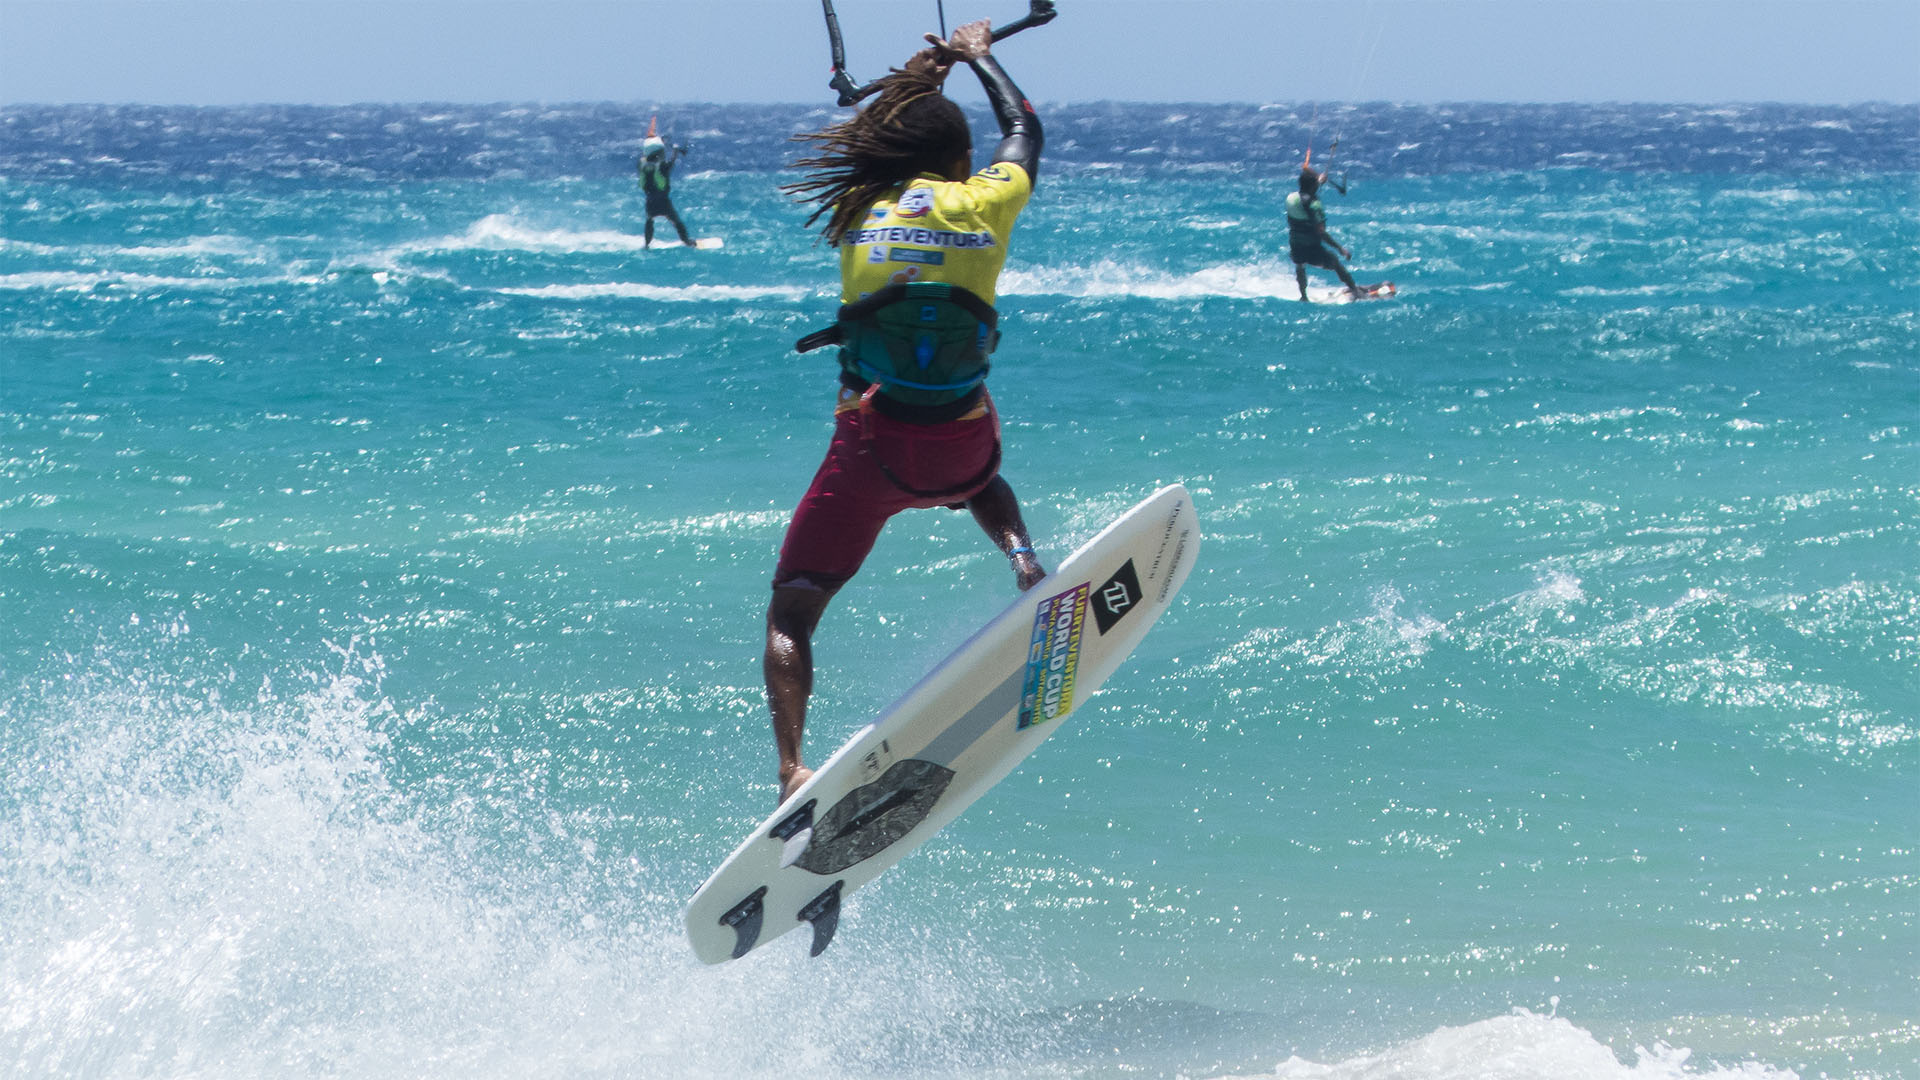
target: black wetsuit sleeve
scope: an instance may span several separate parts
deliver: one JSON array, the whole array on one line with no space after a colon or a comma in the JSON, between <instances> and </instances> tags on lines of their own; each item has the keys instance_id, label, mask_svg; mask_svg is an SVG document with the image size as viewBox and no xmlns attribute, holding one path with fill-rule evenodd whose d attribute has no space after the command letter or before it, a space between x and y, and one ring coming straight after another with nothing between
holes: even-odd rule
<instances>
[{"instance_id":1,"label":"black wetsuit sleeve","mask_svg":"<svg viewBox=\"0 0 1920 1080\"><path fill-rule=\"evenodd\" d=\"M991 159L995 162L1008 162L1018 165L1037 183L1039 160L1043 144L1043 132L1039 118L1017 86L990 54L970 63L980 80L992 106L1003 136Z\"/></svg>"}]
</instances>

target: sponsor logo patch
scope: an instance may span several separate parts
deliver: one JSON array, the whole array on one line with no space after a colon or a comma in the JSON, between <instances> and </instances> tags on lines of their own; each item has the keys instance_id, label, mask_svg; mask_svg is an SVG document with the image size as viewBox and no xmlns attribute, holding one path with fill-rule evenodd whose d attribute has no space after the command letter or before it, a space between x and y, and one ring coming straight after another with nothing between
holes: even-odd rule
<instances>
[{"instance_id":1,"label":"sponsor logo patch","mask_svg":"<svg viewBox=\"0 0 1920 1080\"><path fill-rule=\"evenodd\" d=\"M1017 725L1020 730L1065 716L1073 706L1075 679L1090 591L1089 583L1083 583L1040 602L1036 611Z\"/></svg>"},{"instance_id":2,"label":"sponsor logo patch","mask_svg":"<svg viewBox=\"0 0 1920 1080\"><path fill-rule=\"evenodd\" d=\"M944 265L944 252L938 251L926 251L913 248L901 247L895 247L890 250L890 261L915 263L929 265Z\"/></svg>"},{"instance_id":3,"label":"sponsor logo patch","mask_svg":"<svg viewBox=\"0 0 1920 1080\"><path fill-rule=\"evenodd\" d=\"M1133 561L1129 558L1117 572L1093 592L1092 603L1098 632L1103 636L1140 602L1142 591Z\"/></svg>"},{"instance_id":4,"label":"sponsor logo patch","mask_svg":"<svg viewBox=\"0 0 1920 1080\"><path fill-rule=\"evenodd\" d=\"M908 219L915 219L925 216L934 206L934 190L929 187L915 187L905 191L895 205L894 212L897 217Z\"/></svg>"},{"instance_id":5,"label":"sponsor logo patch","mask_svg":"<svg viewBox=\"0 0 1920 1080\"><path fill-rule=\"evenodd\" d=\"M972 233L901 226L896 225L860 229L850 234L843 242L862 246L885 243L901 243L932 247L965 249L990 248L997 246L992 233L984 231Z\"/></svg>"}]
</instances>

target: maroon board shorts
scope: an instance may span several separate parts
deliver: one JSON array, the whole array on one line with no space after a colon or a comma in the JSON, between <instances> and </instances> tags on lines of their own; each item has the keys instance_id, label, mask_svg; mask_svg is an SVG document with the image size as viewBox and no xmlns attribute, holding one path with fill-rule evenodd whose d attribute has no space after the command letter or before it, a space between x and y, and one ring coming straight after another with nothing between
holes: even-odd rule
<instances>
[{"instance_id":1,"label":"maroon board shorts","mask_svg":"<svg viewBox=\"0 0 1920 1080\"><path fill-rule=\"evenodd\" d=\"M843 391L829 450L789 523L773 579L775 588L802 580L833 592L854 576L873 547L887 519L904 510L960 504L975 496L998 474L991 469L999 446L999 421L990 399L960 419L934 424L912 424L860 406L859 398ZM901 485L937 495L916 495Z\"/></svg>"}]
</instances>

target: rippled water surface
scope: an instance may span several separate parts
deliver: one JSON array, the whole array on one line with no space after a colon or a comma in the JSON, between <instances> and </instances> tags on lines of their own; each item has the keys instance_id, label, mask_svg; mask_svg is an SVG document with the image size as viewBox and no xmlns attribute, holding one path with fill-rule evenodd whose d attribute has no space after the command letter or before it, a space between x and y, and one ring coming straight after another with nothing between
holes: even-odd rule
<instances>
[{"instance_id":1,"label":"rippled water surface","mask_svg":"<svg viewBox=\"0 0 1920 1080\"><path fill-rule=\"evenodd\" d=\"M1166 481L1190 485L1209 540L1181 603L1080 716L959 821L852 901L832 950L810 961L796 937L725 969L698 965L681 935L680 905L774 797L758 655L767 583L783 525L827 441L831 362L790 351L833 307L834 262L776 190L787 139L825 111L687 107L669 119L694 145L675 197L714 252L643 246L630 162L646 117L615 105L571 108L11 109L0 113L0 1060L17 1076L1919 1077L1920 499L1920 114L1910 109L1370 107L1340 113L1350 193L1328 207L1360 279L1398 282L1389 302L1300 304L1278 215L1309 115L1286 107L1048 109L1049 170L1012 243L992 387L1006 421L1006 472L1053 559ZM1011 597L1011 577L962 514L900 517L822 624L810 757L824 755Z\"/></svg>"}]
</instances>

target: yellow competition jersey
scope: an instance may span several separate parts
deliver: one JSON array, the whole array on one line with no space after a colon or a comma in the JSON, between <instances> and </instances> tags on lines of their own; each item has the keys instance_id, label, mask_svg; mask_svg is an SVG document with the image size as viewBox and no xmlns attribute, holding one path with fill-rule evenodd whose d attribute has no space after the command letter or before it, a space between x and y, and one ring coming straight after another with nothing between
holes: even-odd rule
<instances>
[{"instance_id":1,"label":"yellow competition jersey","mask_svg":"<svg viewBox=\"0 0 1920 1080\"><path fill-rule=\"evenodd\" d=\"M847 232L841 244L842 303L850 303L892 282L935 281L961 286L992 305L1014 220L1029 200L1033 183L1023 168L1010 162L996 162L962 182L947 181L927 172L905 184L899 192L877 200L860 226Z\"/></svg>"}]
</instances>

